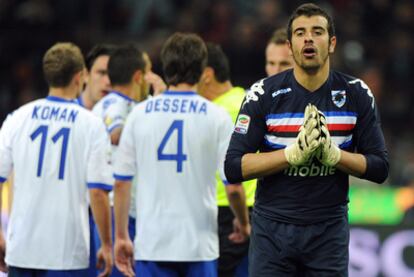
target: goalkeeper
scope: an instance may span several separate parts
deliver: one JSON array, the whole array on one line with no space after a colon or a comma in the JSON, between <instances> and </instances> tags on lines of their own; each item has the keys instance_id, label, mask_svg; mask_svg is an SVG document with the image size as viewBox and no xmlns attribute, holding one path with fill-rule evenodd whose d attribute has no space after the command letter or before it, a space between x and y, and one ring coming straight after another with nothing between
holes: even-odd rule
<instances>
[{"instance_id":1,"label":"goalkeeper","mask_svg":"<svg viewBox=\"0 0 414 277\"><path fill-rule=\"evenodd\" d=\"M228 182L235 183L258 177L255 203L252 215L252 229L249 253L249 276L347 276L349 231L347 214L349 174L380 183L386 179L388 174L388 156L373 95L365 83L361 80L330 69L329 56L335 51L336 39L332 18L315 4L303 4L294 11L288 23L288 44L294 59L294 68L259 81L250 88L241 107L226 157L225 170Z\"/></svg>"}]
</instances>

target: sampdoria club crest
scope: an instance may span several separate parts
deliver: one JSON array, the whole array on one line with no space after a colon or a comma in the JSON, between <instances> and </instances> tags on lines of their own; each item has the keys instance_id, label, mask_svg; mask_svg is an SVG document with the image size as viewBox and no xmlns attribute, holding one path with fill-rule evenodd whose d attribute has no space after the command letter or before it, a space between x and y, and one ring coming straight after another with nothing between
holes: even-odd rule
<instances>
[{"instance_id":1,"label":"sampdoria club crest","mask_svg":"<svg viewBox=\"0 0 414 277\"><path fill-rule=\"evenodd\" d=\"M346 91L344 90L333 90L331 91L332 99L333 103L339 108L340 108L345 104L346 100Z\"/></svg>"}]
</instances>

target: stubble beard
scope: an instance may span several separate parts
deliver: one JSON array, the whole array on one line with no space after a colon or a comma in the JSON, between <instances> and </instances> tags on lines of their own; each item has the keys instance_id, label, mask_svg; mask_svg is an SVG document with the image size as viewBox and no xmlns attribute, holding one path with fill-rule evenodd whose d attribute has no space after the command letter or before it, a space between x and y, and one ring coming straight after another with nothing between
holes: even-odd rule
<instances>
[{"instance_id":1,"label":"stubble beard","mask_svg":"<svg viewBox=\"0 0 414 277\"><path fill-rule=\"evenodd\" d=\"M320 62L316 61L309 63L306 62L306 58L301 57L301 53L295 53L297 54L293 55L293 58L295 62L301 69L307 73L307 74L312 75L316 74L323 65L327 62L329 55L329 54L324 55L326 56L321 57L322 62L318 63ZM328 52L329 51L325 52L328 53Z\"/></svg>"}]
</instances>

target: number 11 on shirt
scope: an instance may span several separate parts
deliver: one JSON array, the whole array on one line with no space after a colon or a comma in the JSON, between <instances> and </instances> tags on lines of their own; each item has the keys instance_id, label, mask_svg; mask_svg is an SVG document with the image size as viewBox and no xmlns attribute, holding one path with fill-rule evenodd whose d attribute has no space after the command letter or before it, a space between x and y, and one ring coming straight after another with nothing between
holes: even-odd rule
<instances>
[{"instance_id":1,"label":"number 11 on shirt","mask_svg":"<svg viewBox=\"0 0 414 277\"><path fill-rule=\"evenodd\" d=\"M47 138L48 132L48 125L40 125L31 135L30 137L33 142L39 136L41 136L41 141L40 145L38 165L37 172L37 177L41 177L42 170ZM63 137L61 152L59 171L59 179L62 180L64 179L64 172L66 159L68 139L69 139L70 128L63 127L59 130L52 138L53 143L56 143L60 137Z\"/></svg>"}]
</instances>

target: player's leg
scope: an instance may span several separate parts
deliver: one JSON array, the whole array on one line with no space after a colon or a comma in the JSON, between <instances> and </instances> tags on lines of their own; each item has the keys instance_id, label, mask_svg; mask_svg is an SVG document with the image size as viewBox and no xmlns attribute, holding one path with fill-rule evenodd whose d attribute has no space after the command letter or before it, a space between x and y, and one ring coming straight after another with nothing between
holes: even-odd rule
<instances>
[{"instance_id":1,"label":"player's leg","mask_svg":"<svg viewBox=\"0 0 414 277\"><path fill-rule=\"evenodd\" d=\"M298 266L297 254L295 247L297 227L295 225L282 223L265 218L253 211L252 214L252 230L250 238L249 259L249 276L252 277L295 276Z\"/></svg>"},{"instance_id":2,"label":"player's leg","mask_svg":"<svg viewBox=\"0 0 414 277\"><path fill-rule=\"evenodd\" d=\"M98 250L96 243L96 227L91 210L89 207L89 221L90 245L89 262L89 266L88 270L89 272L89 276L97 276L97 270L96 265L97 259L96 261L97 248Z\"/></svg>"},{"instance_id":3,"label":"player's leg","mask_svg":"<svg viewBox=\"0 0 414 277\"><path fill-rule=\"evenodd\" d=\"M8 271L8 276L11 277L36 277L36 270L9 266Z\"/></svg>"},{"instance_id":4,"label":"player's leg","mask_svg":"<svg viewBox=\"0 0 414 277\"><path fill-rule=\"evenodd\" d=\"M237 277L248 277L248 255L245 255L243 259L240 262L236 268L234 276Z\"/></svg>"},{"instance_id":5,"label":"player's leg","mask_svg":"<svg viewBox=\"0 0 414 277\"><path fill-rule=\"evenodd\" d=\"M83 269L79 270L37 270L36 276L34 277L90 277L88 269Z\"/></svg>"},{"instance_id":6,"label":"player's leg","mask_svg":"<svg viewBox=\"0 0 414 277\"><path fill-rule=\"evenodd\" d=\"M348 252L349 238L349 227L347 217L344 216L343 218L335 219L322 223L313 225L304 237L303 258L303 262L307 276L311 277L338 276L348 276L348 268L349 256Z\"/></svg>"},{"instance_id":7,"label":"player's leg","mask_svg":"<svg viewBox=\"0 0 414 277\"><path fill-rule=\"evenodd\" d=\"M244 243L238 244L234 243L227 238L233 231L233 225L234 215L229 207L219 207L218 212L219 243L220 252L218 262L218 275L221 277L246 276L248 273L247 268L248 268L247 264L240 265L245 257L247 261L247 256L249 244L248 240ZM235 275L235 273L239 266L239 274L242 273L242 268L246 269L245 274L243 275Z\"/></svg>"},{"instance_id":8,"label":"player's leg","mask_svg":"<svg viewBox=\"0 0 414 277\"><path fill-rule=\"evenodd\" d=\"M141 261L136 261L135 266L135 272L136 276L155 277L180 277L178 263L170 262L163 262Z\"/></svg>"},{"instance_id":9,"label":"player's leg","mask_svg":"<svg viewBox=\"0 0 414 277\"><path fill-rule=\"evenodd\" d=\"M136 219L133 217L129 216L128 229L130 238L132 242L134 242L136 231Z\"/></svg>"},{"instance_id":10,"label":"player's leg","mask_svg":"<svg viewBox=\"0 0 414 277\"><path fill-rule=\"evenodd\" d=\"M194 276L201 277L217 277L217 260L213 260L214 261L189 262L185 263L186 270L185 271L185 277L190 277Z\"/></svg>"}]
</instances>

